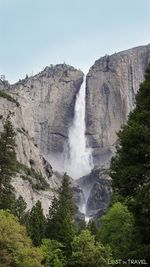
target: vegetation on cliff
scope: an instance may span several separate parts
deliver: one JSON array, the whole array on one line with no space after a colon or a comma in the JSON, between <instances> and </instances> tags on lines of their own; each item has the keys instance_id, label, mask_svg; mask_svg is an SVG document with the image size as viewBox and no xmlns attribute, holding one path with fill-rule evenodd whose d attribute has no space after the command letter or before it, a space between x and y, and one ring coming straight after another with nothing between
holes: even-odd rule
<instances>
[{"instance_id":1,"label":"vegetation on cliff","mask_svg":"<svg viewBox=\"0 0 150 267\"><path fill-rule=\"evenodd\" d=\"M12 102L16 104L17 108L18 107L20 106L19 102L10 95L4 91L0 90L0 97L7 99L7 100Z\"/></svg>"}]
</instances>

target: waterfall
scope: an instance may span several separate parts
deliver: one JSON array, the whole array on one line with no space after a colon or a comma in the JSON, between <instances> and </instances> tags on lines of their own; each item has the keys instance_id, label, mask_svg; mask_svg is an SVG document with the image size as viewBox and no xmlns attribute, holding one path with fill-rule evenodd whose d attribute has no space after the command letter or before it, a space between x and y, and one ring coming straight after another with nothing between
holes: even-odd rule
<instances>
[{"instance_id":1,"label":"waterfall","mask_svg":"<svg viewBox=\"0 0 150 267\"><path fill-rule=\"evenodd\" d=\"M93 167L92 157L92 153L91 149L87 147L87 143L85 133L86 128L85 121L86 98L86 93L85 78L78 93L76 96L76 100L74 110L74 117L72 123L69 128L68 135L68 141L66 145L65 143L63 154L59 155L48 155L47 158L52 165L54 170L56 170L60 172L65 172L75 180L89 173ZM90 218L86 216L86 205L87 199L86 192L83 191L85 201L79 206L79 209L81 213L85 214L85 221L88 222Z\"/></svg>"},{"instance_id":2,"label":"waterfall","mask_svg":"<svg viewBox=\"0 0 150 267\"><path fill-rule=\"evenodd\" d=\"M52 164L53 168L53 170L56 170L60 172L67 172L67 174L71 176L73 179L77 179L89 173L93 167L92 157L92 153L91 149L87 147L87 143L85 133L85 131L86 127L85 122L86 93L85 78L78 93L76 96L76 100L74 110L74 117L72 123L69 128L68 135L68 140L67 144L64 145L64 152L61 154L58 153L54 154L45 155L45 158Z\"/></svg>"},{"instance_id":3,"label":"waterfall","mask_svg":"<svg viewBox=\"0 0 150 267\"><path fill-rule=\"evenodd\" d=\"M85 132L86 127L85 124L85 105L86 93L85 78L78 93L76 97L76 100L74 112L74 117L73 122L69 129L68 138L68 150L67 157L65 160L65 165L67 173L74 179L77 179L84 175L90 173L93 164L92 163L91 149L87 148Z\"/></svg>"}]
</instances>

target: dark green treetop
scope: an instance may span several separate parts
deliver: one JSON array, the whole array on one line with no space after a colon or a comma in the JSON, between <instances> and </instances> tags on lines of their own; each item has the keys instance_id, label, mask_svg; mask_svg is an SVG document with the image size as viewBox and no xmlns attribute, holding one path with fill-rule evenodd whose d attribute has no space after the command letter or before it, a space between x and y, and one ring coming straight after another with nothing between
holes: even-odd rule
<instances>
[{"instance_id":1,"label":"dark green treetop","mask_svg":"<svg viewBox=\"0 0 150 267\"><path fill-rule=\"evenodd\" d=\"M6 119L5 123L4 124L4 129L2 133L0 133L0 208L3 209L11 209L12 204L15 200L15 196L13 192L13 188L11 184L11 178L15 175L16 171L16 163L17 165L15 147L16 147L15 140L15 132L13 128L12 124L9 119Z\"/></svg>"},{"instance_id":2,"label":"dark green treetop","mask_svg":"<svg viewBox=\"0 0 150 267\"><path fill-rule=\"evenodd\" d=\"M38 200L36 204L33 206L31 211L29 215L29 221L27 227L28 232L35 246L39 246L40 245L42 240L45 236L46 219L43 213L43 208L42 210L41 202Z\"/></svg>"},{"instance_id":3,"label":"dark green treetop","mask_svg":"<svg viewBox=\"0 0 150 267\"><path fill-rule=\"evenodd\" d=\"M52 204L49 210L49 215L47 221L47 236L48 238L52 238L62 243L64 247L64 248L67 252L65 253L70 253L71 249L71 242L72 242L75 230L74 218L75 206L73 201L72 190L71 192L69 177L65 174L63 178L61 187L58 196L58 198L54 197Z\"/></svg>"}]
</instances>

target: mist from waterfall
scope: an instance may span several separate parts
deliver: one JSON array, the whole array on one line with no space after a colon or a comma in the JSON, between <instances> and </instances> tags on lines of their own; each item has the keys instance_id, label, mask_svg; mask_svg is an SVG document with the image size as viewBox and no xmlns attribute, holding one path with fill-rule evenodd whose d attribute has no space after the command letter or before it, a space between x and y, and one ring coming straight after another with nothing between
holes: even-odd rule
<instances>
[{"instance_id":1,"label":"mist from waterfall","mask_svg":"<svg viewBox=\"0 0 150 267\"><path fill-rule=\"evenodd\" d=\"M76 97L76 100L74 112L74 117L73 122L69 129L68 138L67 151L65 160L64 165L66 169L66 171L73 179L77 179L89 173L90 173L91 170L93 166L92 161L92 156L91 149L87 147L87 143L85 133L86 126L85 123L85 113L86 93L85 78L78 93Z\"/></svg>"}]
</instances>

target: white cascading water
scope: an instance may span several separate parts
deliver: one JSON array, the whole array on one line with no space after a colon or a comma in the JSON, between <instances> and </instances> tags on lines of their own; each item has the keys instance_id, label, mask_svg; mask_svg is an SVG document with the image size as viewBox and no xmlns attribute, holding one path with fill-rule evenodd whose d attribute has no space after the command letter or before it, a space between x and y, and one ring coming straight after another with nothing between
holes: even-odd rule
<instances>
[{"instance_id":1,"label":"white cascading water","mask_svg":"<svg viewBox=\"0 0 150 267\"><path fill-rule=\"evenodd\" d=\"M89 173L93 167L92 157L92 153L91 149L86 146L86 142L85 129L86 129L85 122L85 110L86 96L86 92L85 79L82 84L78 94L77 93L74 112L74 118L72 124L69 129L68 136L68 141L64 148L64 153L60 155L55 155L55 157L51 155L47 156L47 158L52 165L54 170L56 170L60 172L65 172L75 180ZM85 221L88 222L90 218L86 216L86 204L87 198L85 194L85 202L81 204L81 207L79 207L81 213L85 214ZM85 192L82 193L86 194Z\"/></svg>"},{"instance_id":2,"label":"white cascading water","mask_svg":"<svg viewBox=\"0 0 150 267\"><path fill-rule=\"evenodd\" d=\"M67 157L65 160L65 164L66 171L73 179L77 179L89 173L90 173L91 170L93 166L92 162L91 149L86 147L85 126L85 104L86 92L85 79L82 84L78 94L77 94L74 113L74 119L72 124L69 130L68 139L68 150Z\"/></svg>"}]
</instances>

